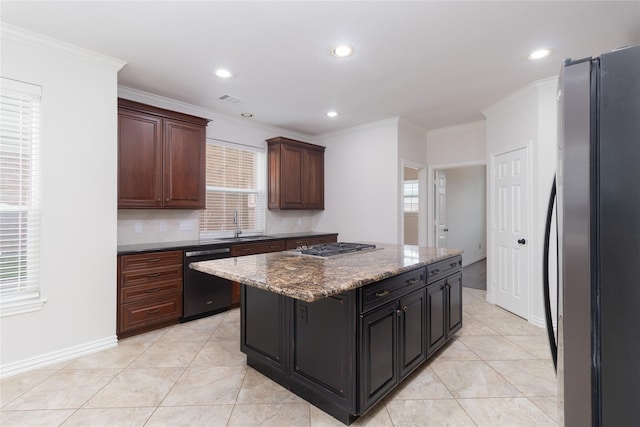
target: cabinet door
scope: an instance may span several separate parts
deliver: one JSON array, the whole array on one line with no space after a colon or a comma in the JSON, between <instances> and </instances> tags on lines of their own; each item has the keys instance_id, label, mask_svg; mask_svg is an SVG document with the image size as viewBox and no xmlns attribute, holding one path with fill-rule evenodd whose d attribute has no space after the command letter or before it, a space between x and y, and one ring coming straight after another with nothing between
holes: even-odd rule
<instances>
[{"instance_id":1,"label":"cabinet door","mask_svg":"<svg viewBox=\"0 0 640 427\"><path fill-rule=\"evenodd\" d=\"M156 116L119 108L118 121L118 208L139 207L159 207L162 203L162 118Z\"/></svg>"},{"instance_id":2,"label":"cabinet door","mask_svg":"<svg viewBox=\"0 0 640 427\"><path fill-rule=\"evenodd\" d=\"M303 165L302 170L304 171L303 178L303 201L306 209L324 209L324 151L305 150L303 154Z\"/></svg>"},{"instance_id":3,"label":"cabinet door","mask_svg":"<svg viewBox=\"0 0 640 427\"><path fill-rule=\"evenodd\" d=\"M285 322L285 297L257 288L241 285L242 310L241 341L241 347L255 351L268 358L278 366L284 369L285 355L283 331Z\"/></svg>"},{"instance_id":4,"label":"cabinet door","mask_svg":"<svg viewBox=\"0 0 640 427\"><path fill-rule=\"evenodd\" d=\"M303 156L304 150L298 147L285 145L281 145L281 178L280 182L281 188L281 208L287 208L300 209L304 208L304 203L302 187L303 173Z\"/></svg>"},{"instance_id":5,"label":"cabinet door","mask_svg":"<svg viewBox=\"0 0 640 427\"><path fill-rule=\"evenodd\" d=\"M446 291L446 279L443 279L427 286L427 310L429 322L427 328L427 337L428 355L432 354L445 342L446 336L446 311L445 307Z\"/></svg>"},{"instance_id":6,"label":"cabinet door","mask_svg":"<svg viewBox=\"0 0 640 427\"><path fill-rule=\"evenodd\" d=\"M354 377L351 365L355 350L352 346L353 340L351 329L349 301L344 293L309 303L294 299L293 352L293 372L311 380L321 385L341 398L347 398Z\"/></svg>"},{"instance_id":7,"label":"cabinet door","mask_svg":"<svg viewBox=\"0 0 640 427\"><path fill-rule=\"evenodd\" d=\"M205 127L169 119L165 119L164 150L164 207L201 209L205 207Z\"/></svg>"},{"instance_id":8,"label":"cabinet door","mask_svg":"<svg viewBox=\"0 0 640 427\"><path fill-rule=\"evenodd\" d=\"M360 403L360 410L364 411L374 404L398 383L397 355L397 321L399 317L396 309L397 305L395 301L361 316L361 329L362 339L360 377L361 384Z\"/></svg>"},{"instance_id":9,"label":"cabinet door","mask_svg":"<svg viewBox=\"0 0 640 427\"><path fill-rule=\"evenodd\" d=\"M447 296L448 302L447 313L448 311L447 337L450 336L462 327L462 273L458 273L447 277Z\"/></svg>"},{"instance_id":10,"label":"cabinet door","mask_svg":"<svg viewBox=\"0 0 640 427\"><path fill-rule=\"evenodd\" d=\"M427 311L426 294L426 288L415 291L399 300L399 305L401 312L399 330L399 348L400 378L404 378L408 374L425 360L427 356L426 333L425 329L427 324L427 320L426 315Z\"/></svg>"}]
</instances>

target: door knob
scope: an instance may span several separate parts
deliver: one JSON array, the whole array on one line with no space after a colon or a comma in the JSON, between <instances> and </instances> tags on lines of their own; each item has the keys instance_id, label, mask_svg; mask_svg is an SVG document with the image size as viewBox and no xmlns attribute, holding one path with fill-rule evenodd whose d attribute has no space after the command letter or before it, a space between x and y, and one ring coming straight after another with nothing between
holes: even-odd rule
<instances>
[{"instance_id":1,"label":"door knob","mask_svg":"<svg viewBox=\"0 0 640 427\"><path fill-rule=\"evenodd\" d=\"M523 237L522 239L520 239L516 242L521 245L527 244L526 243L526 241Z\"/></svg>"}]
</instances>

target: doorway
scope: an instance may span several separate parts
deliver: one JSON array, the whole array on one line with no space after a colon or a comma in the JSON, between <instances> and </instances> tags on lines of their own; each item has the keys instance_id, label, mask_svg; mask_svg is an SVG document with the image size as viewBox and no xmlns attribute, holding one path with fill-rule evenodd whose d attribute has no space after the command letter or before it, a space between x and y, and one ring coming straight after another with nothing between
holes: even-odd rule
<instances>
[{"instance_id":1,"label":"doorway","mask_svg":"<svg viewBox=\"0 0 640 427\"><path fill-rule=\"evenodd\" d=\"M492 208L491 233L493 241L491 261L493 298L496 304L517 315L529 319L529 269L530 257L528 241L530 215L529 186L529 148L525 146L521 148L497 155L492 160Z\"/></svg>"},{"instance_id":2,"label":"doorway","mask_svg":"<svg viewBox=\"0 0 640 427\"><path fill-rule=\"evenodd\" d=\"M480 261L486 258L487 223L486 218L486 166L483 162L459 165L445 165L429 168L432 182L433 195L429 199L431 205L429 209L430 236L429 243L434 246L459 249L463 250L463 267Z\"/></svg>"},{"instance_id":3,"label":"doorway","mask_svg":"<svg viewBox=\"0 0 640 427\"><path fill-rule=\"evenodd\" d=\"M405 165L403 167L403 185L402 204L404 236L403 243L409 245L419 245L420 228L419 224L420 220L420 192L421 188L419 180L420 170L416 168Z\"/></svg>"}]
</instances>

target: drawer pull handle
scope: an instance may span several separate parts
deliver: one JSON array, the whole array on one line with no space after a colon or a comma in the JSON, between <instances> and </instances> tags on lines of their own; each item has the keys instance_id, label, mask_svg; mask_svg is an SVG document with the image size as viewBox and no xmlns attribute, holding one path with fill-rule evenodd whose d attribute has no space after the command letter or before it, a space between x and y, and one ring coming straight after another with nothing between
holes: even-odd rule
<instances>
[{"instance_id":1,"label":"drawer pull handle","mask_svg":"<svg viewBox=\"0 0 640 427\"><path fill-rule=\"evenodd\" d=\"M453 268L458 266L458 265L457 261L456 263L451 263L450 266L453 267Z\"/></svg>"},{"instance_id":2,"label":"drawer pull handle","mask_svg":"<svg viewBox=\"0 0 640 427\"><path fill-rule=\"evenodd\" d=\"M376 297L382 297L388 295L390 292L387 290L385 290L381 292L377 292L376 295L375 293Z\"/></svg>"},{"instance_id":3,"label":"drawer pull handle","mask_svg":"<svg viewBox=\"0 0 640 427\"><path fill-rule=\"evenodd\" d=\"M156 273L151 273L147 274L147 277L151 278L152 277L157 277L161 275L161 273L159 272L154 272Z\"/></svg>"},{"instance_id":4,"label":"drawer pull handle","mask_svg":"<svg viewBox=\"0 0 640 427\"><path fill-rule=\"evenodd\" d=\"M407 284L414 284L419 282L421 280L418 278L414 278L412 279L407 281Z\"/></svg>"},{"instance_id":5,"label":"drawer pull handle","mask_svg":"<svg viewBox=\"0 0 640 427\"><path fill-rule=\"evenodd\" d=\"M441 271L438 269L436 269L432 271L432 274L437 274Z\"/></svg>"},{"instance_id":6,"label":"drawer pull handle","mask_svg":"<svg viewBox=\"0 0 640 427\"><path fill-rule=\"evenodd\" d=\"M156 309L147 310L148 315L149 314L153 314L156 313L160 311L160 308L154 308Z\"/></svg>"},{"instance_id":7,"label":"drawer pull handle","mask_svg":"<svg viewBox=\"0 0 640 427\"><path fill-rule=\"evenodd\" d=\"M160 258L151 258L153 259L149 259L148 258L147 263L153 263L158 262L162 259Z\"/></svg>"},{"instance_id":8,"label":"drawer pull handle","mask_svg":"<svg viewBox=\"0 0 640 427\"><path fill-rule=\"evenodd\" d=\"M149 289L144 292L148 293L152 293L159 292L160 290L160 289L158 286L157 288Z\"/></svg>"}]
</instances>

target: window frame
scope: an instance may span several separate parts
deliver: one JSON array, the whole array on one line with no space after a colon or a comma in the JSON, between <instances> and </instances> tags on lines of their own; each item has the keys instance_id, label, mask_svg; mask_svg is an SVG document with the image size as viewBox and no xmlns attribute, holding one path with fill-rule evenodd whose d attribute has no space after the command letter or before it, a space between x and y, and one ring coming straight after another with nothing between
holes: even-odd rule
<instances>
[{"instance_id":1,"label":"window frame","mask_svg":"<svg viewBox=\"0 0 640 427\"><path fill-rule=\"evenodd\" d=\"M240 227L243 236L257 235L265 233L266 223L266 153L264 148L212 138L207 138L205 143L212 145L230 149L246 151L257 154L254 173L256 178L256 188L251 189L209 185L206 179L205 199L208 200L207 195L213 193L233 195L252 194L256 194L256 227L249 229L245 227ZM207 209L200 210L199 219L199 236L200 240L233 237L235 227L231 227L217 230L213 229L204 229L203 224L203 217ZM224 220L228 223L230 218ZM205 165L206 170L210 169Z\"/></svg>"},{"instance_id":2,"label":"window frame","mask_svg":"<svg viewBox=\"0 0 640 427\"><path fill-rule=\"evenodd\" d=\"M41 295L39 275L40 271L41 161L41 143L42 86L16 80L0 77L0 98L2 106L0 112L0 122L2 170L8 178L18 180L17 191L28 195L19 195L17 201L0 199L0 211L4 213L9 212L26 213L26 220L19 218L15 219L15 224L10 224L17 236L17 240L0 241L0 251L15 248L18 270L17 277L0 280L0 317L30 312L40 310L46 301ZM0 273L8 274L11 267L6 257L0 265ZM28 164L28 185L22 182L23 173L21 169L23 164ZM18 163L19 172L12 171ZM13 234L3 235L5 239ZM10 190L4 189L8 194Z\"/></svg>"}]
</instances>

